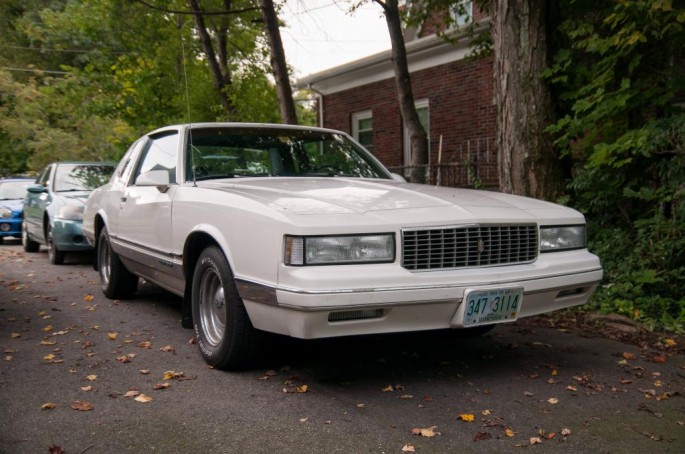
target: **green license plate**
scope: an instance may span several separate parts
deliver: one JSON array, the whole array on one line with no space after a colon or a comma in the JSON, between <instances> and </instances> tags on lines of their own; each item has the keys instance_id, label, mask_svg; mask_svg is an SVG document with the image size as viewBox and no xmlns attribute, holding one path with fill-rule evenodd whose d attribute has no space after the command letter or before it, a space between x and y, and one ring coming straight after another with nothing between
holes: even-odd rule
<instances>
[{"instance_id":1,"label":"green license plate","mask_svg":"<svg viewBox=\"0 0 685 454\"><path fill-rule=\"evenodd\" d=\"M523 295L523 288L502 288L500 289L476 290L466 290L464 299L463 326L470 326L483 325L502 322L508 322L516 320L521 306Z\"/></svg>"}]
</instances>

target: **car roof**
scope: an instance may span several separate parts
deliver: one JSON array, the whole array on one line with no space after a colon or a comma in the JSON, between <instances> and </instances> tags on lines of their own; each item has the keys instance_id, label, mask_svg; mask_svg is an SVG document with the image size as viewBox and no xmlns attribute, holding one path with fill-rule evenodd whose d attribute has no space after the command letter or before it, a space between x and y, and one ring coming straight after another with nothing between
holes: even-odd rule
<instances>
[{"instance_id":1,"label":"car roof","mask_svg":"<svg viewBox=\"0 0 685 454\"><path fill-rule=\"evenodd\" d=\"M35 178L31 177L8 177L4 178L0 178L0 183L7 182L14 182L31 181L29 182L35 181Z\"/></svg>"},{"instance_id":2,"label":"car roof","mask_svg":"<svg viewBox=\"0 0 685 454\"><path fill-rule=\"evenodd\" d=\"M253 123L231 122L200 122L196 123L185 123L165 126L149 132L147 135L151 135L156 133L174 129L180 129L215 128L219 127L224 128L247 129L282 130L305 131L313 131L331 133L348 134L342 131L332 129L309 126L271 123Z\"/></svg>"}]
</instances>

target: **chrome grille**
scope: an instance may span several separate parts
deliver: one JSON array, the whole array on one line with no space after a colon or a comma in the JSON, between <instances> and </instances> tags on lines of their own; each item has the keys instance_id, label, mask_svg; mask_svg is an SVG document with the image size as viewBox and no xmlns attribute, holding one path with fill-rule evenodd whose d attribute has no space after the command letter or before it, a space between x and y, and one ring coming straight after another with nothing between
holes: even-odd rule
<instances>
[{"instance_id":1,"label":"chrome grille","mask_svg":"<svg viewBox=\"0 0 685 454\"><path fill-rule=\"evenodd\" d=\"M538 227L534 224L521 224L519 225L477 225L473 226L403 230L402 267L411 270L423 270L461 268L527 263L535 260L538 252Z\"/></svg>"}]
</instances>

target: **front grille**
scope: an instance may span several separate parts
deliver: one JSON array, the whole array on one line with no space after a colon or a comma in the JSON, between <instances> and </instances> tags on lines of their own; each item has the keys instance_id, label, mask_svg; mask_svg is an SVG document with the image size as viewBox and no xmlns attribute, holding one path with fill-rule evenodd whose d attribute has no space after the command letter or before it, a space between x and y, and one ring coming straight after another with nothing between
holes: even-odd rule
<instances>
[{"instance_id":1,"label":"front grille","mask_svg":"<svg viewBox=\"0 0 685 454\"><path fill-rule=\"evenodd\" d=\"M481 225L461 227L436 228L403 230L403 244L402 267L411 270L424 270L462 268L527 263L535 260L538 252L538 228L534 223L523 225Z\"/></svg>"}]
</instances>

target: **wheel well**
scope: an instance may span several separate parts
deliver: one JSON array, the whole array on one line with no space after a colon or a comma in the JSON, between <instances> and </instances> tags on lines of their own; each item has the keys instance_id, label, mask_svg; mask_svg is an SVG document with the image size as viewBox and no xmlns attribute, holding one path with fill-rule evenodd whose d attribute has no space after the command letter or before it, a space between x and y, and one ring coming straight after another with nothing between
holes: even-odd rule
<instances>
[{"instance_id":1,"label":"wheel well","mask_svg":"<svg viewBox=\"0 0 685 454\"><path fill-rule=\"evenodd\" d=\"M93 270L99 271L98 259L97 258L98 245L100 233L104 225L104 221L100 215L96 215L94 219L94 242L93 247L95 252L93 262Z\"/></svg>"},{"instance_id":2,"label":"wheel well","mask_svg":"<svg viewBox=\"0 0 685 454\"><path fill-rule=\"evenodd\" d=\"M187 238L183 252L183 271L185 279L185 287L182 308L182 325L187 328L193 328L192 320L191 293L194 270L200 255L205 248L210 245L218 245L217 241L210 235L204 232L194 232Z\"/></svg>"}]
</instances>

